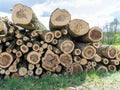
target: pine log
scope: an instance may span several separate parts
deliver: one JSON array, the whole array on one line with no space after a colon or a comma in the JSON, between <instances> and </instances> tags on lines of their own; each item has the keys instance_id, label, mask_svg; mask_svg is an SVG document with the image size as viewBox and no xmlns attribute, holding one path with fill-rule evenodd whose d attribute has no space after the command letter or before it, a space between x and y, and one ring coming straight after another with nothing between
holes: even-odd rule
<instances>
[{"instance_id":1,"label":"pine log","mask_svg":"<svg viewBox=\"0 0 120 90\"><path fill-rule=\"evenodd\" d=\"M73 60L72 62L72 56L69 54L61 54L60 57L60 63L65 67L67 67L72 64Z\"/></svg>"},{"instance_id":2,"label":"pine log","mask_svg":"<svg viewBox=\"0 0 120 90\"><path fill-rule=\"evenodd\" d=\"M8 69L9 71L13 73L13 72L17 72L18 70L16 65L11 65Z\"/></svg>"},{"instance_id":3,"label":"pine log","mask_svg":"<svg viewBox=\"0 0 120 90\"><path fill-rule=\"evenodd\" d=\"M12 19L13 23L23 27L24 28L30 30L46 30L45 26L40 22L39 21L35 14L31 8L21 4L16 4L12 9Z\"/></svg>"},{"instance_id":4,"label":"pine log","mask_svg":"<svg viewBox=\"0 0 120 90\"><path fill-rule=\"evenodd\" d=\"M97 54L92 58L92 61L99 62L101 61L101 57Z\"/></svg>"},{"instance_id":5,"label":"pine log","mask_svg":"<svg viewBox=\"0 0 120 90\"><path fill-rule=\"evenodd\" d=\"M36 67L32 64L28 64L28 69L30 70L32 70Z\"/></svg>"},{"instance_id":6,"label":"pine log","mask_svg":"<svg viewBox=\"0 0 120 90\"><path fill-rule=\"evenodd\" d=\"M101 60L103 64L108 65L109 64L109 60L106 58L102 58L102 60Z\"/></svg>"},{"instance_id":7,"label":"pine log","mask_svg":"<svg viewBox=\"0 0 120 90\"><path fill-rule=\"evenodd\" d=\"M22 57L22 52L21 51L17 51L16 54L16 56L17 58Z\"/></svg>"},{"instance_id":8,"label":"pine log","mask_svg":"<svg viewBox=\"0 0 120 90\"><path fill-rule=\"evenodd\" d=\"M82 53L81 51L81 56L84 58L88 59L92 59L95 55L96 53L96 49L92 46L85 43L77 43L77 47L81 49Z\"/></svg>"},{"instance_id":9,"label":"pine log","mask_svg":"<svg viewBox=\"0 0 120 90\"><path fill-rule=\"evenodd\" d=\"M80 55L81 54L81 50L79 48L75 48L73 51L73 55Z\"/></svg>"},{"instance_id":10,"label":"pine log","mask_svg":"<svg viewBox=\"0 0 120 90\"><path fill-rule=\"evenodd\" d=\"M61 9L57 8L57 9L53 11L50 17L49 26L51 30L54 30L64 28L67 26L71 19L71 14L70 16L69 12L64 9Z\"/></svg>"},{"instance_id":11,"label":"pine log","mask_svg":"<svg viewBox=\"0 0 120 90\"><path fill-rule=\"evenodd\" d=\"M28 70L26 70L28 69L24 67L20 67L18 72L20 76L25 76L26 75Z\"/></svg>"},{"instance_id":12,"label":"pine log","mask_svg":"<svg viewBox=\"0 0 120 90\"><path fill-rule=\"evenodd\" d=\"M57 31L54 31L54 34L55 38L59 39L60 37L61 39L62 34L59 30L55 30Z\"/></svg>"},{"instance_id":13,"label":"pine log","mask_svg":"<svg viewBox=\"0 0 120 90\"><path fill-rule=\"evenodd\" d=\"M40 36L42 39L43 41L44 39L44 42L50 43L50 41L51 43L54 38L54 33L50 31L46 30L45 30L41 32Z\"/></svg>"},{"instance_id":14,"label":"pine log","mask_svg":"<svg viewBox=\"0 0 120 90\"><path fill-rule=\"evenodd\" d=\"M83 58L81 58L80 63L82 65L86 65L88 63L87 59Z\"/></svg>"},{"instance_id":15,"label":"pine log","mask_svg":"<svg viewBox=\"0 0 120 90\"><path fill-rule=\"evenodd\" d=\"M87 32L88 34L89 28L89 24L85 21L81 19L74 19L70 21L69 26L69 30L68 30L71 36L74 37L82 36L86 34Z\"/></svg>"},{"instance_id":16,"label":"pine log","mask_svg":"<svg viewBox=\"0 0 120 90\"><path fill-rule=\"evenodd\" d=\"M73 58L74 62L79 63L80 63L81 59L81 57L79 56L73 56Z\"/></svg>"},{"instance_id":17,"label":"pine log","mask_svg":"<svg viewBox=\"0 0 120 90\"><path fill-rule=\"evenodd\" d=\"M64 36L68 34L68 30L66 29L62 29L61 32L63 36L64 34Z\"/></svg>"},{"instance_id":18,"label":"pine log","mask_svg":"<svg viewBox=\"0 0 120 90\"><path fill-rule=\"evenodd\" d=\"M59 73L62 71L62 66L61 65L57 65L59 66L54 70Z\"/></svg>"},{"instance_id":19,"label":"pine log","mask_svg":"<svg viewBox=\"0 0 120 90\"><path fill-rule=\"evenodd\" d=\"M27 73L29 76L33 76L34 74L33 70L28 70Z\"/></svg>"},{"instance_id":20,"label":"pine log","mask_svg":"<svg viewBox=\"0 0 120 90\"><path fill-rule=\"evenodd\" d=\"M28 49L27 45L24 44L20 46L20 49L24 55L26 53L29 51L29 47Z\"/></svg>"},{"instance_id":21,"label":"pine log","mask_svg":"<svg viewBox=\"0 0 120 90\"><path fill-rule=\"evenodd\" d=\"M40 67L36 69L35 72L36 75L41 75L43 71L44 70Z\"/></svg>"},{"instance_id":22,"label":"pine log","mask_svg":"<svg viewBox=\"0 0 120 90\"><path fill-rule=\"evenodd\" d=\"M70 72L73 76L73 74L77 74L79 72L83 72L83 70L82 66L78 63L73 63L72 66L71 72Z\"/></svg>"},{"instance_id":23,"label":"pine log","mask_svg":"<svg viewBox=\"0 0 120 90\"><path fill-rule=\"evenodd\" d=\"M14 78L20 78L20 77L19 73L15 72L17 73L13 73L11 77Z\"/></svg>"},{"instance_id":24,"label":"pine log","mask_svg":"<svg viewBox=\"0 0 120 90\"><path fill-rule=\"evenodd\" d=\"M102 30L98 27L92 27L87 34L81 37L80 36L80 40L82 40L84 42L98 42L102 39L103 35Z\"/></svg>"},{"instance_id":25,"label":"pine log","mask_svg":"<svg viewBox=\"0 0 120 90\"><path fill-rule=\"evenodd\" d=\"M5 22L4 23L1 19L0 22L0 37L7 36L5 35L9 32L7 32L8 30L6 25Z\"/></svg>"},{"instance_id":26,"label":"pine log","mask_svg":"<svg viewBox=\"0 0 120 90\"><path fill-rule=\"evenodd\" d=\"M108 68L107 67L103 65L101 65L97 66L97 69L95 70L99 71L108 72Z\"/></svg>"},{"instance_id":27,"label":"pine log","mask_svg":"<svg viewBox=\"0 0 120 90\"><path fill-rule=\"evenodd\" d=\"M4 52L3 51L0 55L0 67L2 68L6 68L10 66L13 61L13 57L10 53Z\"/></svg>"},{"instance_id":28,"label":"pine log","mask_svg":"<svg viewBox=\"0 0 120 90\"><path fill-rule=\"evenodd\" d=\"M120 64L120 61L115 59L116 60L110 60L110 64L115 65L116 65L116 66Z\"/></svg>"},{"instance_id":29,"label":"pine log","mask_svg":"<svg viewBox=\"0 0 120 90\"><path fill-rule=\"evenodd\" d=\"M45 55L42 59L42 67L46 70L53 72L55 72L55 70L58 66L58 65L60 62L58 55L57 55L50 50L47 50L47 51Z\"/></svg>"},{"instance_id":30,"label":"pine log","mask_svg":"<svg viewBox=\"0 0 120 90\"><path fill-rule=\"evenodd\" d=\"M117 53L117 52L116 48L110 45L111 46L107 45L106 45L99 47L97 51L98 54L107 58L108 58L112 59L116 57Z\"/></svg>"},{"instance_id":31,"label":"pine log","mask_svg":"<svg viewBox=\"0 0 120 90\"><path fill-rule=\"evenodd\" d=\"M96 49L100 47L101 46L100 42L96 42L92 43L92 47L93 45Z\"/></svg>"},{"instance_id":32,"label":"pine log","mask_svg":"<svg viewBox=\"0 0 120 90\"><path fill-rule=\"evenodd\" d=\"M115 58L120 61L120 51L118 51Z\"/></svg>"},{"instance_id":33,"label":"pine log","mask_svg":"<svg viewBox=\"0 0 120 90\"><path fill-rule=\"evenodd\" d=\"M71 53L74 49L75 46L72 40L66 39L60 39L58 45L58 46L63 53Z\"/></svg>"},{"instance_id":34,"label":"pine log","mask_svg":"<svg viewBox=\"0 0 120 90\"><path fill-rule=\"evenodd\" d=\"M35 51L32 51L28 53L27 57L27 61L32 64L36 64L40 62L40 60L41 54Z\"/></svg>"},{"instance_id":35,"label":"pine log","mask_svg":"<svg viewBox=\"0 0 120 90\"><path fill-rule=\"evenodd\" d=\"M108 65L108 70L112 72L115 72L117 70L115 65Z\"/></svg>"}]
</instances>

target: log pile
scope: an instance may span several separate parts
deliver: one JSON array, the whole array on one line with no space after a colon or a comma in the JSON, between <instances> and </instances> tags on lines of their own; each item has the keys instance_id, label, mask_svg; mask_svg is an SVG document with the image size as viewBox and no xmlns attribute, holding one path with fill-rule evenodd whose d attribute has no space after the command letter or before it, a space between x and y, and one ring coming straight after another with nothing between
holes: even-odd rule
<instances>
[{"instance_id":1,"label":"log pile","mask_svg":"<svg viewBox=\"0 0 120 90\"><path fill-rule=\"evenodd\" d=\"M107 46L101 44L100 41L102 39L103 35L102 30L98 27L94 27L90 28L88 23L85 21L81 19L75 19L71 20L71 16L69 12L63 9L58 8L51 13L49 24L50 30L47 30L43 24L39 21L34 12L31 8L21 4L17 4L13 7L12 12L12 22L10 21L5 17L0 18L0 77L6 79L11 77L14 78L24 77L31 76L40 77L53 74L74 74L78 72L83 72L83 71L87 72L91 70L95 70L97 71L101 70L105 72L119 70L120 66L120 51L115 48L115 47L107 45Z\"/></svg>"}]
</instances>

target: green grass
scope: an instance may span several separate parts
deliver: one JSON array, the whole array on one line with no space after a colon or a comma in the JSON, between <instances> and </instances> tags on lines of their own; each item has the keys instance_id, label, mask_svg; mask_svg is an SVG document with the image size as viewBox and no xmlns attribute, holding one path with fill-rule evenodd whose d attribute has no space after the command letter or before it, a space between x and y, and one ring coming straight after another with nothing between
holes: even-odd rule
<instances>
[{"instance_id":1,"label":"green grass","mask_svg":"<svg viewBox=\"0 0 120 90\"><path fill-rule=\"evenodd\" d=\"M63 90L67 90L69 89L65 89L66 87L70 87L70 86L74 87L88 83L94 82L96 81L100 82L101 77L102 78L105 78L112 74L113 73L108 73L98 72L92 71L88 73L82 72L84 73L79 73L75 75L68 75L64 76L66 75L54 76L48 76L44 78L36 79L32 77L25 78L15 79L10 79L3 81L0 82L0 90L59 90L60 88L65 88ZM120 75L120 72L119 73Z\"/></svg>"}]
</instances>

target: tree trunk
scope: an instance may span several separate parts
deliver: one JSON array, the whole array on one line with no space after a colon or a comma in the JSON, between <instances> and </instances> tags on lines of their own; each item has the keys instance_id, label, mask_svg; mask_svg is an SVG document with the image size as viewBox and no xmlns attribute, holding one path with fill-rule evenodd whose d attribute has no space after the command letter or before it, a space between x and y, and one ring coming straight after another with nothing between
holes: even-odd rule
<instances>
[{"instance_id":1,"label":"tree trunk","mask_svg":"<svg viewBox=\"0 0 120 90\"><path fill-rule=\"evenodd\" d=\"M71 20L71 16L68 11L64 10L66 9L61 9L57 8L57 9L53 11L50 17L49 26L51 30L61 29L62 28L66 28L66 27L70 21Z\"/></svg>"},{"instance_id":2,"label":"tree trunk","mask_svg":"<svg viewBox=\"0 0 120 90\"><path fill-rule=\"evenodd\" d=\"M26 29L31 30L46 30L45 26L40 22L31 8L21 4L16 4L12 9L12 17L13 23L18 25Z\"/></svg>"},{"instance_id":3,"label":"tree trunk","mask_svg":"<svg viewBox=\"0 0 120 90\"><path fill-rule=\"evenodd\" d=\"M69 24L69 30L68 30L71 36L76 37L86 35L84 34L88 33L89 29L89 24L85 21L81 19L73 19L75 20L71 20Z\"/></svg>"}]
</instances>

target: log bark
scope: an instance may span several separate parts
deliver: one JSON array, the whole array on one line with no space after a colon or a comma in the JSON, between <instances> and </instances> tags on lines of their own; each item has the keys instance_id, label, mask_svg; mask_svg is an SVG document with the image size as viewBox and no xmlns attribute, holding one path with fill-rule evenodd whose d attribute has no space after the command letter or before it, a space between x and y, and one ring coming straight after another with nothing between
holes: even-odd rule
<instances>
[{"instance_id":1,"label":"log bark","mask_svg":"<svg viewBox=\"0 0 120 90\"><path fill-rule=\"evenodd\" d=\"M86 34L87 32L88 34L89 28L89 24L85 21L81 19L74 19L70 21L69 26L69 30L68 30L71 36L74 37L82 36Z\"/></svg>"},{"instance_id":2,"label":"log bark","mask_svg":"<svg viewBox=\"0 0 120 90\"><path fill-rule=\"evenodd\" d=\"M81 41L86 42L98 42L102 39L103 35L101 28L97 27L92 27L87 34L81 37L80 38Z\"/></svg>"},{"instance_id":3,"label":"log bark","mask_svg":"<svg viewBox=\"0 0 120 90\"><path fill-rule=\"evenodd\" d=\"M60 60L58 56L59 55L54 54L51 50L47 50L46 54L45 55L42 59L42 67L46 70L53 72L55 72L55 70L58 66L59 62L60 64Z\"/></svg>"},{"instance_id":4,"label":"log bark","mask_svg":"<svg viewBox=\"0 0 120 90\"><path fill-rule=\"evenodd\" d=\"M72 40L68 39L60 39L58 43L58 46L63 53L71 53L74 49L75 46Z\"/></svg>"},{"instance_id":5,"label":"log bark","mask_svg":"<svg viewBox=\"0 0 120 90\"><path fill-rule=\"evenodd\" d=\"M120 51L118 51L115 58L120 61Z\"/></svg>"},{"instance_id":6,"label":"log bark","mask_svg":"<svg viewBox=\"0 0 120 90\"><path fill-rule=\"evenodd\" d=\"M27 57L27 61L32 64L36 64L40 62L40 60L41 54L35 51L32 51L28 53Z\"/></svg>"},{"instance_id":7,"label":"log bark","mask_svg":"<svg viewBox=\"0 0 120 90\"><path fill-rule=\"evenodd\" d=\"M57 9L53 11L50 17L49 26L51 30L54 30L64 28L67 26L71 19L71 14L70 16L69 12L64 9L61 9L57 8Z\"/></svg>"},{"instance_id":8,"label":"log bark","mask_svg":"<svg viewBox=\"0 0 120 90\"><path fill-rule=\"evenodd\" d=\"M83 43L77 43L77 47L81 49L82 53L81 51L81 56L84 58L88 59L92 59L95 55L96 54L96 50L93 46Z\"/></svg>"},{"instance_id":9,"label":"log bark","mask_svg":"<svg viewBox=\"0 0 120 90\"><path fill-rule=\"evenodd\" d=\"M67 67L72 64L73 60L72 62L72 56L69 54L61 54L60 57L60 63L65 67Z\"/></svg>"},{"instance_id":10,"label":"log bark","mask_svg":"<svg viewBox=\"0 0 120 90\"><path fill-rule=\"evenodd\" d=\"M117 53L117 51L115 47L107 45L105 46L106 45L102 46L99 48L98 48L97 52L98 54L107 58L108 58L112 59L116 57Z\"/></svg>"},{"instance_id":11,"label":"log bark","mask_svg":"<svg viewBox=\"0 0 120 90\"><path fill-rule=\"evenodd\" d=\"M12 19L13 23L18 25L29 30L46 30L46 27L40 22L31 8L21 4L16 4L12 9Z\"/></svg>"},{"instance_id":12,"label":"log bark","mask_svg":"<svg viewBox=\"0 0 120 90\"><path fill-rule=\"evenodd\" d=\"M2 68L6 68L10 66L13 61L13 57L10 53L4 52L2 52L0 56L0 67Z\"/></svg>"}]
</instances>

